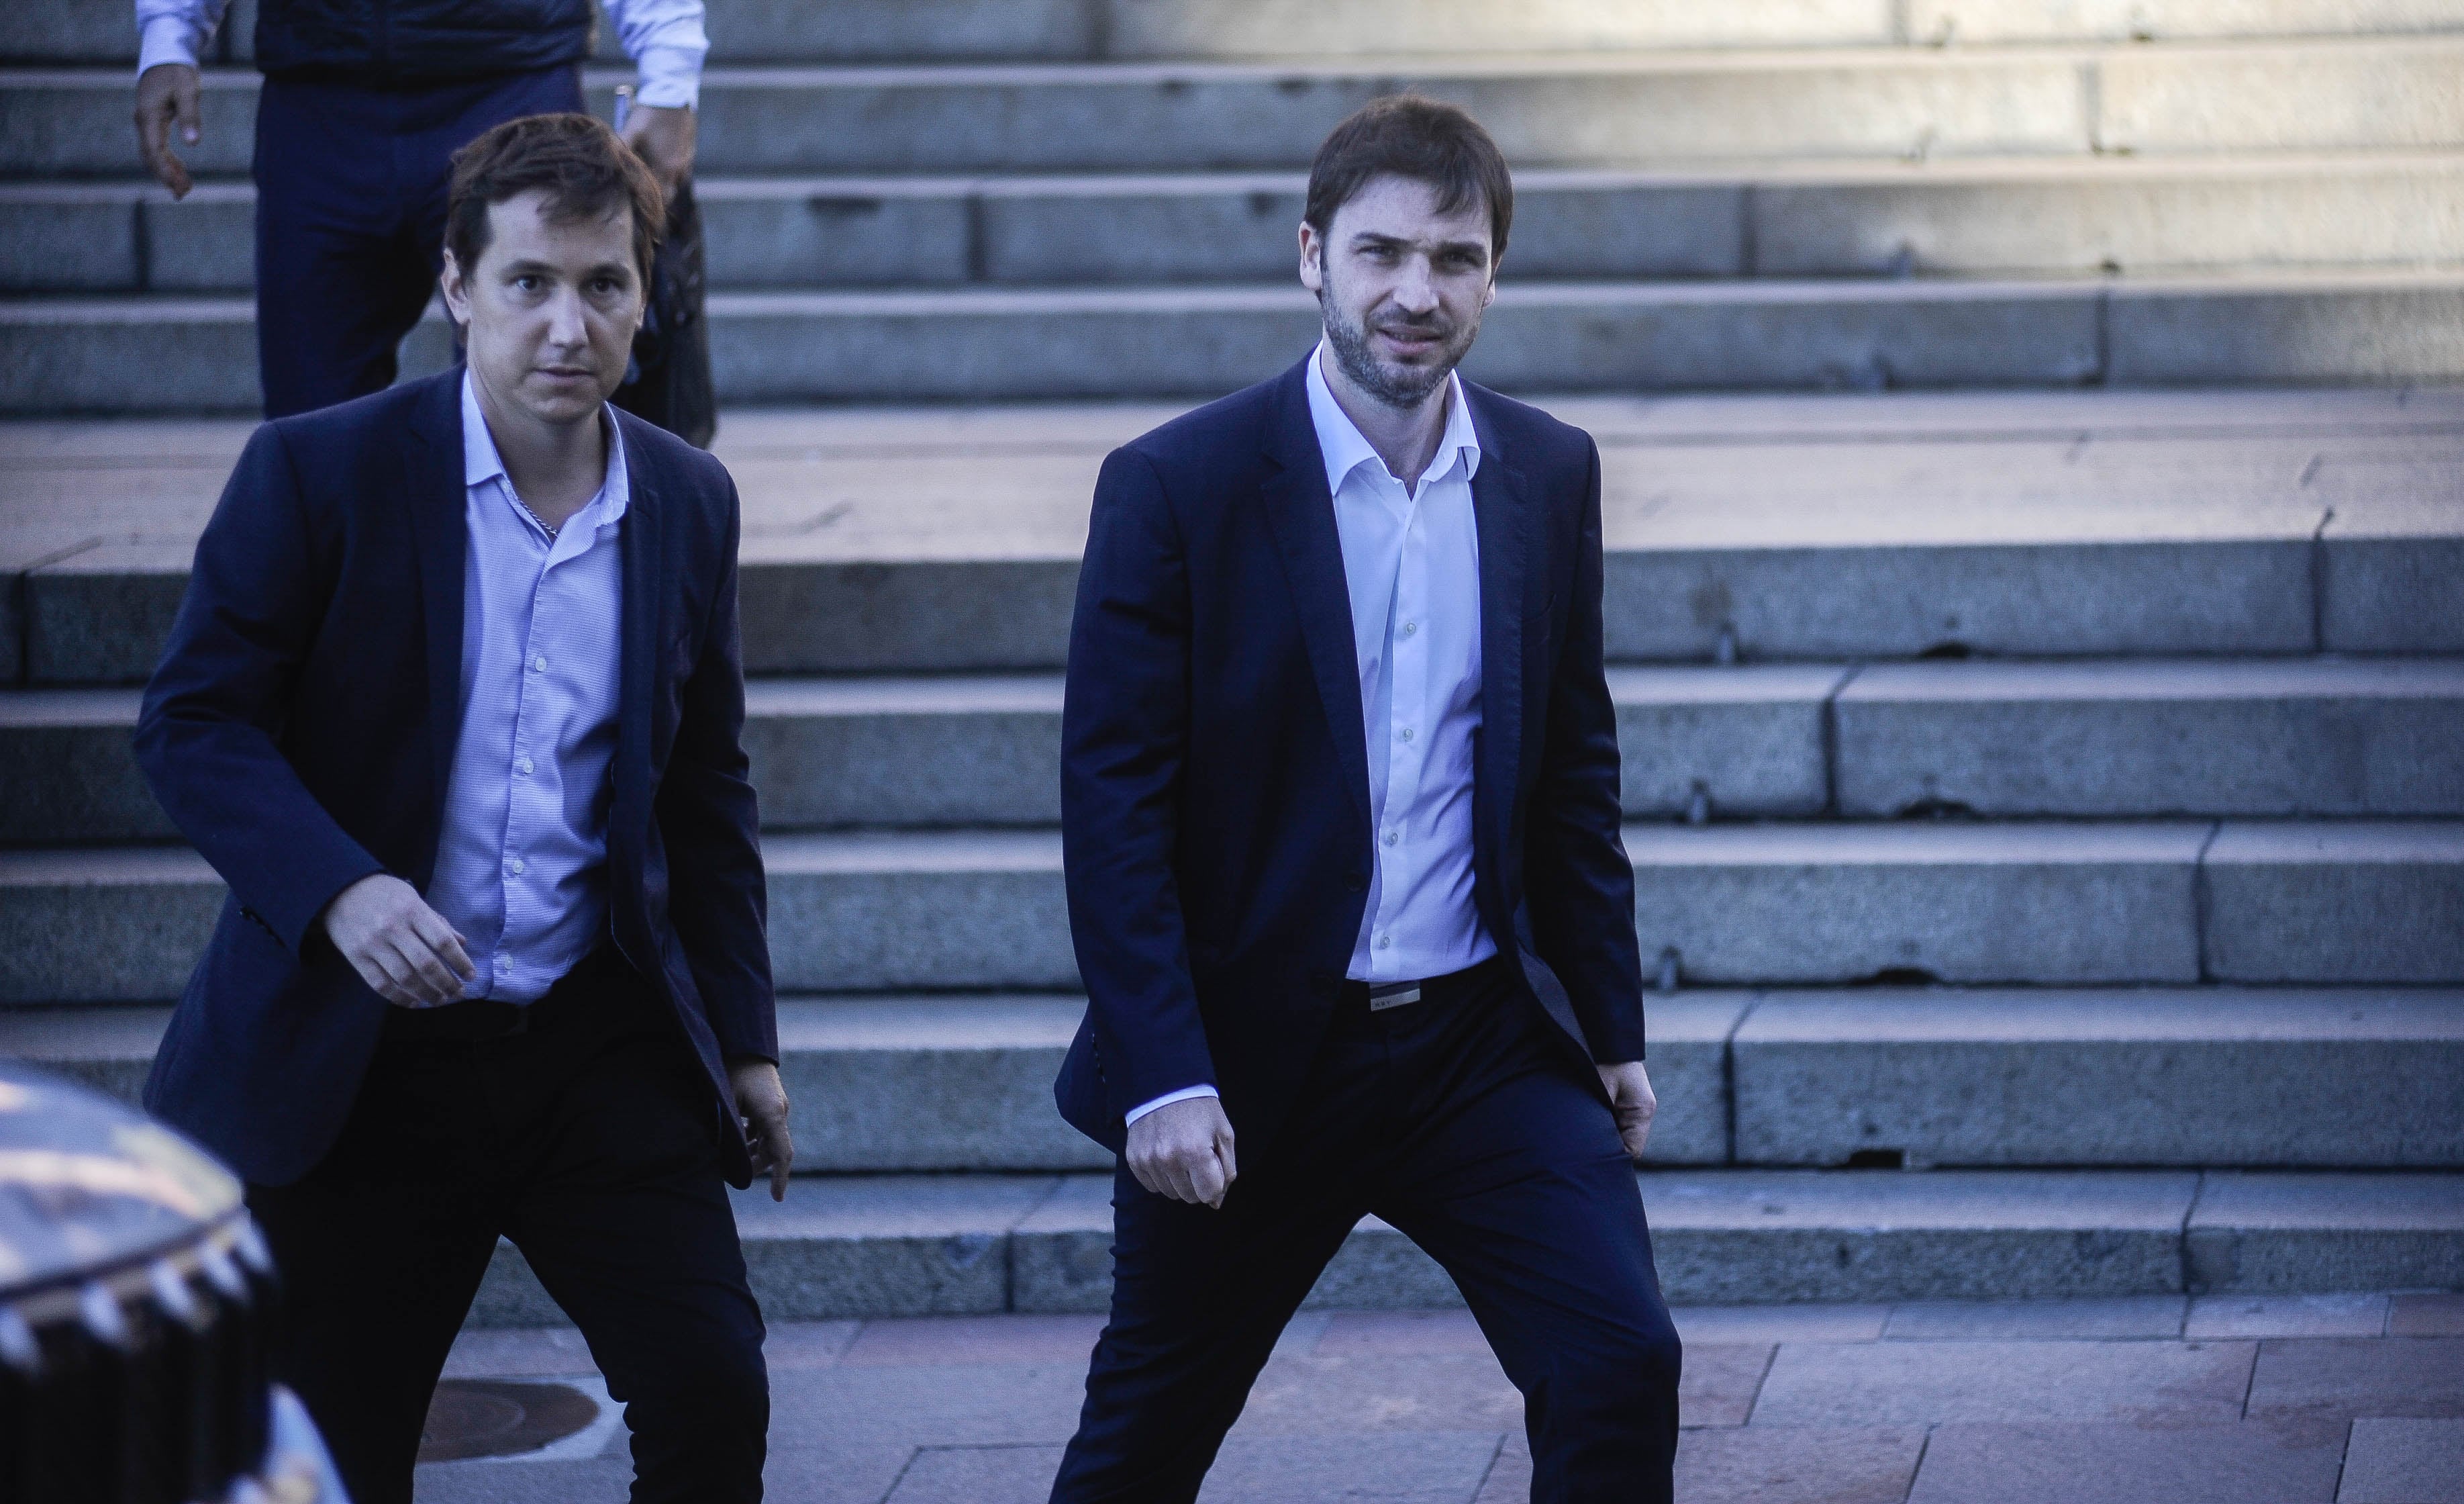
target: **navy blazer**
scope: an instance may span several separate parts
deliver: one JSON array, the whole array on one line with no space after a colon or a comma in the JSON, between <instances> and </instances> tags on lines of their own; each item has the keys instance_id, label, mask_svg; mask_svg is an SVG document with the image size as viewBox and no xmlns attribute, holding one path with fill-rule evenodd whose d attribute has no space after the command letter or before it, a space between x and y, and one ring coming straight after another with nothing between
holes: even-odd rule
<instances>
[{"instance_id":1,"label":"navy blazer","mask_svg":"<svg viewBox=\"0 0 2464 1504\"><path fill-rule=\"evenodd\" d=\"M135 732L138 759L165 810L230 885L230 899L173 1015L144 1091L146 1108L213 1149L254 1183L288 1184L317 1164L341 1132L388 1010L321 933L324 906L353 881L385 871L425 891L432 873L459 722L467 522L459 369L328 409L264 424L250 440L198 544L190 582ZM668 998L713 1084L724 1171L739 1186L750 1180L722 1057L778 1055L756 806L740 739L744 709L737 614L738 501L730 476L715 458L621 411L632 492L620 533L624 588L619 722L606 831L610 930L623 954Z\"/></svg>"},{"instance_id":2,"label":"navy blazer","mask_svg":"<svg viewBox=\"0 0 2464 1504\"><path fill-rule=\"evenodd\" d=\"M1109 455L1098 480L1075 609L1064 711L1063 813L1068 911L1090 1006L1055 1085L1064 1117L1117 1152L1128 1109L1180 1087L1211 1082L1250 1152L1271 1139L1306 1073L1341 987L1362 919L1373 856L1366 744L1351 612L1333 505L1308 402L1305 364L1152 431ZM1467 382L1463 386L1483 456L1472 485L1480 558L1483 721L1474 751L1475 903L1486 929L1581 1061L1641 1059L1644 1032L1632 868L1621 846L1618 744L1602 662L1600 465L1588 434Z\"/></svg>"}]
</instances>

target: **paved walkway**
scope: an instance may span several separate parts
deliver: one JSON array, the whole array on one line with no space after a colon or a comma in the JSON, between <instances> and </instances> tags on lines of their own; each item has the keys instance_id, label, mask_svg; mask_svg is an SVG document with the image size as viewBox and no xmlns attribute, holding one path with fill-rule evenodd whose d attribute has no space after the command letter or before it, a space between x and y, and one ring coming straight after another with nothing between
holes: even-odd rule
<instances>
[{"instance_id":1,"label":"paved walkway","mask_svg":"<svg viewBox=\"0 0 2464 1504\"><path fill-rule=\"evenodd\" d=\"M1677 1313L1687 1344L1678 1497L1686 1504L2453 1504L2464 1499L2464 1294L2359 1295L1690 1309ZM775 1400L769 1496L785 1504L1041 1504L1075 1414L1095 1316L1010 1316L779 1325L768 1346ZM1529 1493L1518 1400L1463 1313L1307 1313L1287 1331L1210 1479L1204 1504L1507 1504ZM435 1463L421 1469L418 1504L618 1500L629 1476L621 1430L606 1414L597 1426L529 1458ZM570 1330L467 1333L449 1380L561 1379L605 1395Z\"/></svg>"}]
</instances>

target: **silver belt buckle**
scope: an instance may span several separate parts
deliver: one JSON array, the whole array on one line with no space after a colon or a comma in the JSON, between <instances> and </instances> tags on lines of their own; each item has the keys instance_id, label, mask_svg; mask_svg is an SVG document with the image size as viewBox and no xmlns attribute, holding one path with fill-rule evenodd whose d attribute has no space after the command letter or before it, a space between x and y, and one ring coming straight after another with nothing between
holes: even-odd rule
<instances>
[{"instance_id":1,"label":"silver belt buckle","mask_svg":"<svg viewBox=\"0 0 2464 1504\"><path fill-rule=\"evenodd\" d=\"M1421 999L1421 985L1418 983L1402 983L1371 987L1370 992L1370 1011L1375 1012L1417 1003Z\"/></svg>"}]
</instances>

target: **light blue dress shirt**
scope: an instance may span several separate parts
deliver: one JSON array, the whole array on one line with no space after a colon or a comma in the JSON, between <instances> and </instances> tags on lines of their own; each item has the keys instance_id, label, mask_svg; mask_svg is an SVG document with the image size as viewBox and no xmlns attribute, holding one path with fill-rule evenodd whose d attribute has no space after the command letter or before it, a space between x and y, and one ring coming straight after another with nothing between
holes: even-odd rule
<instances>
[{"instance_id":1,"label":"light blue dress shirt","mask_svg":"<svg viewBox=\"0 0 2464 1504\"><path fill-rule=\"evenodd\" d=\"M1396 477L1336 400L1323 373L1323 343L1307 364L1307 390L1333 506L1348 586L1367 748L1375 857L1368 899L1347 975L1373 984L1422 980L1466 969L1497 953L1475 908L1473 862L1474 745L1481 719L1482 657L1478 535L1470 484L1483 457L1458 376L1448 376L1446 427L1417 488ZM1143 1102L1125 1115L1130 1123L1169 1102L1219 1095L1212 1085L1194 1085Z\"/></svg>"},{"instance_id":2,"label":"light blue dress shirt","mask_svg":"<svg viewBox=\"0 0 2464 1504\"><path fill-rule=\"evenodd\" d=\"M535 1001L597 945L606 929L605 848L610 766L618 719L623 595L619 533L630 496L626 457L616 422L605 412L606 466L602 488L551 537L516 496L466 371L462 387L466 493L461 715L435 870L425 898L463 938L476 972L462 996L520 1004Z\"/></svg>"}]
</instances>

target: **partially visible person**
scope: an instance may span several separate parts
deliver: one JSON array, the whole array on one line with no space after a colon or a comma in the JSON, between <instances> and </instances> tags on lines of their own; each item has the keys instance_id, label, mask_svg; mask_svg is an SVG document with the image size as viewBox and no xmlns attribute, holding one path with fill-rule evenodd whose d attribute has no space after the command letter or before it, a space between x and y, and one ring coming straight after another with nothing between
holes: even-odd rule
<instances>
[{"instance_id":1,"label":"partially visible person","mask_svg":"<svg viewBox=\"0 0 2464 1504\"><path fill-rule=\"evenodd\" d=\"M592 42L593 0L260 0L253 52L266 78L259 97L255 139L257 331L264 407L269 419L309 410L385 388L397 374L396 347L419 321L437 283L451 154L491 127L523 116L582 110L581 66ZM604 0L640 77L625 136L670 195L693 169L700 70L707 49L703 0ZM201 140L199 54L220 25L230 0L134 0L141 39L135 124L145 167L179 198L192 182L176 147Z\"/></svg>"},{"instance_id":2,"label":"partially visible person","mask_svg":"<svg viewBox=\"0 0 2464 1504\"><path fill-rule=\"evenodd\" d=\"M718 461L605 404L625 370L653 253L660 189L606 126L584 115L548 115L498 125L457 157L446 230L444 296L467 341L468 366L257 430L199 542L187 592L139 717L137 755L163 806L231 892L158 1051L144 1104L235 1165L283 1277L288 1317L275 1365L324 1430L356 1504L406 1504L432 1386L502 1235L581 1329L632 1430L636 1501L758 1499L769 1410L762 1336L725 1188L765 1171L781 1198L792 1155L778 1052L755 793L747 777L737 609L738 498Z\"/></svg>"}]
</instances>

